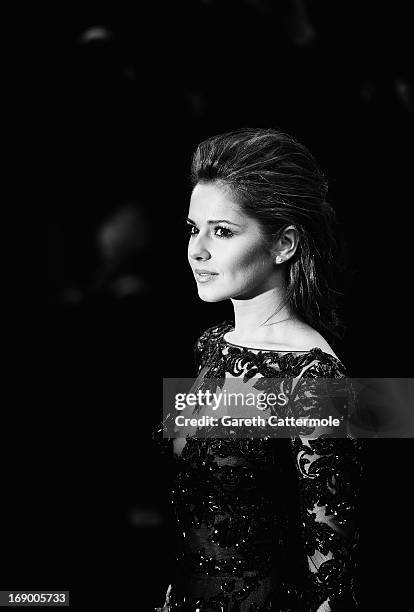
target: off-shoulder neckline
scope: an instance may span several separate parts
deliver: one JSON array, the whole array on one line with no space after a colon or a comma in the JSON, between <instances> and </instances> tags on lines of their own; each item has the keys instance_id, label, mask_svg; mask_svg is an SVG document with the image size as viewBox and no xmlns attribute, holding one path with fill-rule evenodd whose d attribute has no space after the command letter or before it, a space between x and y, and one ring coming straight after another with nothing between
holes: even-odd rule
<instances>
[{"instance_id":1,"label":"off-shoulder neckline","mask_svg":"<svg viewBox=\"0 0 414 612\"><path fill-rule=\"evenodd\" d=\"M221 335L221 339L224 344L244 351L258 351L263 354L267 354L267 353L280 355L299 354L305 355L309 354L313 354L324 355L342 364L341 360L332 354L322 350L320 347L313 347L309 350L295 351L286 351L280 350L266 349L254 347L248 347L243 345L239 345L226 340L224 336L234 328L231 322L227 322L223 324L224 328Z\"/></svg>"}]
</instances>

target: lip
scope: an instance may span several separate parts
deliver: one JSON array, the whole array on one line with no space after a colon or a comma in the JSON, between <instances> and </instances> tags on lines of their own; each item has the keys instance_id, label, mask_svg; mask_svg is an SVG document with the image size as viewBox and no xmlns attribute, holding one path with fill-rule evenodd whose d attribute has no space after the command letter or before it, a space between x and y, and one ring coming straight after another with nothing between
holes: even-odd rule
<instances>
[{"instance_id":1,"label":"lip","mask_svg":"<svg viewBox=\"0 0 414 612\"><path fill-rule=\"evenodd\" d=\"M207 270L203 270L197 269L194 272L197 282L204 283L208 282L212 280L217 276L218 276L218 273L211 272Z\"/></svg>"},{"instance_id":2,"label":"lip","mask_svg":"<svg viewBox=\"0 0 414 612\"><path fill-rule=\"evenodd\" d=\"M197 274L207 274L216 275L219 273L215 273L211 271L204 269L194 269L194 272Z\"/></svg>"}]
</instances>

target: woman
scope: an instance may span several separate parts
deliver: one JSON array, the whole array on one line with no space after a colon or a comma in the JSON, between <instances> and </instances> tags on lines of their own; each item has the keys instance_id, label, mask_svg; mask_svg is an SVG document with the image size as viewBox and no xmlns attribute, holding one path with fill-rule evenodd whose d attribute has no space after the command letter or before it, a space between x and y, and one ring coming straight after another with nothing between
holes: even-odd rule
<instances>
[{"instance_id":1,"label":"woman","mask_svg":"<svg viewBox=\"0 0 414 612\"><path fill-rule=\"evenodd\" d=\"M345 368L325 337L334 338L342 332L335 311L335 250L333 210L326 201L327 184L310 151L290 137L273 129L243 129L210 138L198 146L192 162L192 192L188 217L189 234L188 257L202 301L211 302L231 299L234 309L234 321L224 322L205 331L195 344L198 369L197 388L225 389L230 379L257 389L275 389L281 381L294 380L293 391L297 382L345 378ZM262 612L266 610L316 612L358 609L354 588L356 531L355 527L356 483L360 474L358 443L348 435L346 420L341 419L341 431L293 426L287 438L278 434L270 436L204 437L180 434L173 440L162 440L174 455L177 470L172 497L178 528L177 572L169 587L163 610L191 611ZM295 416L305 415L310 405L318 415L316 395L304 393L293 409Z\"/></svg>"}]
</instances>

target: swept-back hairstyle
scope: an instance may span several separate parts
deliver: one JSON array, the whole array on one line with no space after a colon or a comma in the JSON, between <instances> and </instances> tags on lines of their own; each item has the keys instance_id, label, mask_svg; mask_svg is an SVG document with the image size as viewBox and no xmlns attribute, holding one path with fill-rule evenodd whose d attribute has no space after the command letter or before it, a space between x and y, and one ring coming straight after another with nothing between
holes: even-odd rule
<instances>
[{"instance_id":1,"label":"swept-back hairstyle","mask_svg":"<svg viewBox=\"0 0 414 612\"><path fill-rule=\"evenodd\" d=\"M290 136L274 129L246 128L211 137L199 144L193 156L191 171L192 188L198 183L216 183L228 191L234 200L248 216L258 221L269 247L288 225L294 225L298 231L299 239L298 247L293 257L283 264L286 269L286 296L276 312L287 304L305 321L320 332L328 333L331 341L342 337L344 327L337 314L337 299L340 293L337 289L338 274L341 270L338 259L339 251L336 236L336 221L334 211L326 200L327 182L323 173L308 149Z\"/></svg>"}]
</instances>

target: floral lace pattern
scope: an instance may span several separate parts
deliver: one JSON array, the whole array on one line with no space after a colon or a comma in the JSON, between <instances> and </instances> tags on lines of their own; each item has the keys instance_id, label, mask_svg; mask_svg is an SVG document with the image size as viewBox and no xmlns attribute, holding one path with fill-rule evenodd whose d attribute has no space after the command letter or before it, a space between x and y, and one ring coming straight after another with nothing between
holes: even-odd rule
<instances>
[{"instance_id":1,"label":"floral lace pattern","mask_svg":"<svg viewBox=\"0 0 414 612\"><path fill-rule=\"evenodd\" d=\"M325 433L318 436L307 428L293 431L290 438L187 438L181 453L174 455L175 475L171 496L177 527L177 557L169 603L169 610L184 612L264 612L268 610L287 612L358 611L355 587L357 532L355 519L359 480L361 475L360 442L349 437L337 438ZM219 387L223 385L227 376L238 377L245 383L254 377L269 386L269 379L288 378L308 379L325 377L343 379L346 375L344 366L338 359L316 348L304 353L266 351L235 346L225 341L223 335L233 327L230 321L206 330L196 342L195 353L199 379L216 379ZM153 434L161 448L172 454L172 440L162 438L163 422Z\"/></svg>"}]
</instances>

